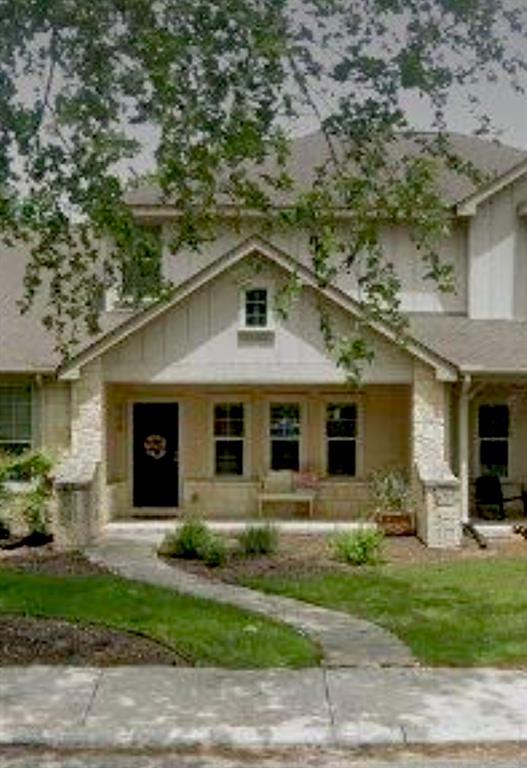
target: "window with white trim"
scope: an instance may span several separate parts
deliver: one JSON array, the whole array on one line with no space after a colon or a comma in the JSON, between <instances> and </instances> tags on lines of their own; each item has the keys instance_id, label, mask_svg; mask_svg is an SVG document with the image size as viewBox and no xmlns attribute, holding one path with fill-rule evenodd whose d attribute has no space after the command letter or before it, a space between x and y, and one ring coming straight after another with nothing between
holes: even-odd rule
<instances>
[{"instance_id":1,"label":"window with white trim","mask_svg":"<svg viewBox=\"0 0 527 768\"><path fill-rule=\"evenodd\" d=\"M509 453L510 419L509 408L507 404L487 404L479 406L478 416L479 461L481 474L490 474L502 477L507 477L509 473Z\"/></svg>"},{"instance_id":2,"label":"window with white trim","mask_svg":"<svg viewBox=\"0 0 527 768\"><path fill-rule=\"evenodd\" d=\"M329 403L326 409L326 439L327 461L327 475L332 476L355 476L357 465L357 406L353 403Z\"/></svg>"},{"instance_id":3,"label":"window with white trim","mask_svg":"<svg viewBox=\"0 0 527 768\"><path fill-rule=\"evenodd\" d=\"M12 453L20 453L31 447L32 431L31 386L0 386L0 450Z\"/></svg>"},{"instance_id":4,"label":"window with white trim","mask_svg":"<svg viewBox=\"0 0 527 768\"><path fill-rule=\"evenodd\" d=\"M245 291L244 321L247 328L269 328L269 322L268 291L266 288L252 288Z\"/></svg>"},{"instance_id":5,"label":"window with white trim","mask_svg":"<svg viewBox=\"0 0 527 768\"><path fill-rule=\"evenodd\" d=\"M215 475L243 475L244 469L245 416L243 403L221 403L214 406Z\"/></svg>"},{"instance_id":6,"label":"window with white trim","mask_svg":"<svg viewBox=\"0 0 527 768\"><path fill-rule=\"evenodd\" d=\"M299 471L300 462L300 440L301 428L299 403L276 403L270 405L270 421L271 469L276 471L283 470Z\"/></svg>"}]
</instances>

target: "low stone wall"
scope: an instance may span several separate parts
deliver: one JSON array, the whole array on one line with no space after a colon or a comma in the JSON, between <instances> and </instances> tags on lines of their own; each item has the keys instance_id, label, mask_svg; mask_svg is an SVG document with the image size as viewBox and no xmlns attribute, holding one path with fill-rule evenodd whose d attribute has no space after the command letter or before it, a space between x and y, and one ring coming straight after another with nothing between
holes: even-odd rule
<instances>
[{"instance_id":1,"label":"low stone wall","mask_svg":"<svg viewBox=\"0 0 527 768\"><path fill-rule=\"evenodd\" d=\"M55 500L52 518L52 529L55 545L58 549L67 550L78 549L88 545L98 535L98 509L99 505L98 480L99 464L71 458L59 465L55 478Z\"/></svg>"},{"instance_id":2,"label":"low stone wall","mask_svg":"<svg viewBox=\"0 0 527 768\"><path fill-rule=\"evenodd\" d=\"M418 537L430 548L445 549L457 548L461 546L462 536L460 481L446 469L432 473L428 473L417 468L414 486L417 492L417 496L415 500L417 533Z\"/></svg>"}]
</instances>

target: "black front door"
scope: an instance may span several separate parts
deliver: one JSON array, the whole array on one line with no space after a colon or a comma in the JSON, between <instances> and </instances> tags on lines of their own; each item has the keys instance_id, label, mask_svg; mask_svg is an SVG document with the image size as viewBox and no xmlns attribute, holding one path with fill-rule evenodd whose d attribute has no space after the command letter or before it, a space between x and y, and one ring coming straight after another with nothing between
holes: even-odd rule
<instances>
[{"instance_id":1,"label":"black front door","mask_svg":"<svg viewBox=\"0 0 527 768\"><path fill-rule=\"evenodd\" d=\"M178 501L178 403L135 403L133 407L133 499L134 507L177 507Z\"/></svg>"}]
</instances>

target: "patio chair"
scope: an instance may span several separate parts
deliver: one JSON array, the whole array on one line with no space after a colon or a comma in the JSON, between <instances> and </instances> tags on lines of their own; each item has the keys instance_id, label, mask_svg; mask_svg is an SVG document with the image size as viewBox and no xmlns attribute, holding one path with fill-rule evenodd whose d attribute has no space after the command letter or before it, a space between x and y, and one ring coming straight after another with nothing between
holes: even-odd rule
<instances>
[{"instance_id":1,"label":"patio chair","mask_svg":"<svg viewBox=\"0 0 527 768\"><path fill-rule=\"evenodd\" d=\"M527 494L523 489L520 495L504 498L503 491L499 477L492 475L484 475L476 478L476 508L479 515L486 519L498 519L502 520L506 518L505 505L511 502L522 501L523 505L523 514L527 515Z\"/></svg>"}]
</instances>

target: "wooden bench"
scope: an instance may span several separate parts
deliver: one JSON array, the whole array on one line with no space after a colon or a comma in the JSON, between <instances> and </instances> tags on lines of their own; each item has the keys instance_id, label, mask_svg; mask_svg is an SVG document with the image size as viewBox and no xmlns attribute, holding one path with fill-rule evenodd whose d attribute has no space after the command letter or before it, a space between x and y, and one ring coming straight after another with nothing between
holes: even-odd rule
<instances>
[{"instance_id":1,"label":"wooden bench","mask_svg":"<svg viewBox=\"0 0 527 768\"><path fill-rule=\"evenodd\" d=\"M258 496L258 514L261 518L263 514L263 508L265 503L281 502L290 503L299 503L308 504L308 514L311 519L313 515L314 502L316 494L313 492L293 491L295 492L283 493L276 492L272 493L260 493Z\"/></svg>"},{"instance_id":2,"label":"wooden bench","mask_svg":"<svg viewBox=\"0 0 527 768\"><path fill-rule=\"evenodd\" d=\"M258 495L258 516L263 517L264 504L275 503L308 504L308 517L313 518L314 503L316 496L316 490L312 488L295 487L294 478L299 476L287 471L277 471L271 473L262 480L262 490Z\"/></svg>"}]
</instances>

